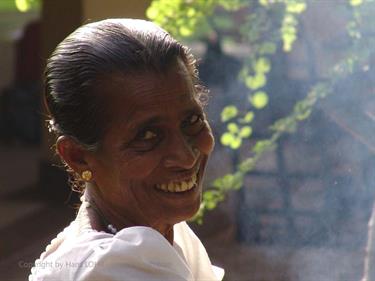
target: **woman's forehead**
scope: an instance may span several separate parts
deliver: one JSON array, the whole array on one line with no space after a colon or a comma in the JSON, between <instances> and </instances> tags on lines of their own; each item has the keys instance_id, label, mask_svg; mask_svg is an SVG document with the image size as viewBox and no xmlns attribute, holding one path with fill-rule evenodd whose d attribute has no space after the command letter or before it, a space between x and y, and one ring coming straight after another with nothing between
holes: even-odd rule
<instances>
[{"instance_id":1,"label":"woman's forehead","mask_svg":"<svg viewBox=\"0 0 375 281\"><path fill-rule=\"evenodd\" d=\"M165 113L172 110L176 113L185 111L192 107L197 106L195 90L190 76L174 71L170 71L162 74L155 74L151 73L132 75L115 74L106 79L97 89L100 95L104 98L108 113L112 116L112 120L120 118L125 118L129 120L136 116L141 117L145 115Z\"/></svg>"},{"instance_id":2,"label":"woman's forehead","mask_svg":"<svg viewBox=\"0 0 375 281\"><path fill-rule=\"evenodd\" d=\"M148 72L141 74L135 74L125 75L121 73L112 74L106 77L99 87L99 92L104 95L110 100L117 102L121 99L136 103L143 102L145 98L149 99L153 99L156 101L160 98L167 100L170 99L185 99L191 95L195 94L194 86L190 75L184 71L175 71L173 68L164 73L156 73Z\"/></svg>"}]
</instances>

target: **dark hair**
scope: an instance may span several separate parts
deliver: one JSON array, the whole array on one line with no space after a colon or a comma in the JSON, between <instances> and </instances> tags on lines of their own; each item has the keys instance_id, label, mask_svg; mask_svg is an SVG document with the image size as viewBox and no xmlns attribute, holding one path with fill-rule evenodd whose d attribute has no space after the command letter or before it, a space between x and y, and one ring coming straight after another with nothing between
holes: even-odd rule
<instances>
[{"instance_id":1,"label":"dark hair","mask_svg":"<svg viewBox=\"0 0 375 281\"><path fill-rule=\"evenodd\" d=\"M75 31L59 44L47 62L45 74L45 103L50 116L49 129L55 132L57 136L68 135L72 137L87 149L96 150L105 132L106 116L102 95L94 93L93 87L100 79L113 73L136 74L141 74L149 72L165 72L180 59L184 64L192 78L194 84L198 87L198 75L194 57L190 53L188 49L173 38L163 29L148 21L131 19L110 19L83 25Z\"/></svg>"}]
</instances>

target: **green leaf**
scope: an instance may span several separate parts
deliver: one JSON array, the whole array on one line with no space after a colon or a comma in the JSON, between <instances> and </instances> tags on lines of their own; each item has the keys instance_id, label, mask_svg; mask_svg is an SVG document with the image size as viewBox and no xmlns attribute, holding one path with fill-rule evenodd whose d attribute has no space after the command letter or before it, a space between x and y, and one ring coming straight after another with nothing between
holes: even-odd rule
<instances>
[{"instance_id":1,"label":"green leaf","mask_svg":"<svg viewBox=\"0 0 375 281\"><path fill-rule=\"evenodd\" d=\"M41 2L41 0L0 0L0 11L1 13L14 12L26 12L31 11L40 10Z\"/></svg>"},{"instance_id":2,"label":"green leaf","mask_svg":"<svg viewBox=\"0 0 375 281\"><path fill-rule=\"evenodd\" d=\"M256 165L257 159L255 158L247 158L247 159L240 163L238 167L239 169L242 173L246 173L254 169Z\"/></svg>"},{"instance_id":3,"label":"green leaf","mask_svg":"<svg viewBox=\"0 0 375 281\"><path fill-rule=\"evenodd\" d=\"M299 121L301 121L307 119L310 115L312 111L312 110L310 107L309 109L304 111L304 112L299 113L296 117Z\"/></svg>"},{"instance_id":4,"label":"green leaf","mask_svg":"<svg viewBox=\"0 0 375 281\"><path fill-rule=\"evenodd\" d=\"M207 201L205 206L207 210L211 210L215 208L216 208L217 204L215 201Z\"/></svg>"},{"instance_id":5,"label":"green leaf","mask_svg":"<svg viewBox=\"0 0 375 281\"><path fill-rule=\"evenodd\" d=\"M187 37L192 35L193 33L193 29L189 28L185 25L181 26L180 25L179 31L180 35L184 37Z\"/></svg>"},{"instance_id":6,"label":"green leaf","mask_svg":"<svg viewBox=\"0 0 375 281\"><path fill-rule=\"evenodd\" d=\"M234 141L235 137L233 134L227 132L222 135L220 140L223 145L226 146L230 146L233 141Z\"/></svg>"},{"instance_id":7,"label":"green leaf","mask_svg":"<svg viewBox=\"0 0 375 281\"><path fill-rule=\"evenodd\" d=\"M265 85L267 80L266 77L263 73L258 73L254 76L250 76L246 77L245 82L246 86L252 90L255 90L260 88L264 86Z\"/></svg>"},{"instance_id":8,"label":"green leaf","mask_svg":"<svg viewBox=\"0 0 375 281\"><path fill-rule=\"evenodd\" d=\"M281 30L281 34L283 42L283 49L285 52L289 52L292 50L292 46L297 37L297 31L296 27L298 23L298 22L296 18L293 14L286 14L284 18L282 24Z\"/></svg>"},{"instance_id":9,"label":"green leaf","mask_svg":"<svg viewBox=\"0 0 375 281\"><path fill-rule=\"evenodd\" d=\"M266 139L268 140L261 140L256 143L252 150L255 153L259 154L264 152L267 151L271 150L275 148L275 143L274 143L270 140Z\"/></svg>"},{"instance_id":10,"label":"green leaf","mask_svg":"<svg viewBox=\"0 0 375 281\"><path fill-rule=\"evenodd\" d=\"M235 11L244 6L246 6L247 3L245 1L241 0L216 0L215 2L220 5L226 10L233 11ZM209 2L208 0L207 2Z\"/></svg>"},{"instance_id":11,"label":"green leaf","mask_svg":"<svg viewBox=\"0 0 375 281\"><path fill-rule=\"evenodd\" d=\"M239 148L240 147L242 143L242 139L239 137L235 137L230 144L230 147L235 150Z\"/></svg>"},{"instance_id":12,"label":"green leaf","mask_svg":"<svg viewBox=\"0 0 375 281\"><path fill-rule=\"evenodd\" d=\"M295 113L296 117L297 120L301 121L309 117L311 113L312 109L311 108L315 102L317 100L313 99L307 100L306 99L303 101L301 101L296 104L294 108Z\"/></svg>"},{"instance_id":13,"label":"green leaf","mask_svg":"<svg viewBox=\"0 0 375 281\"><path fill-rule=\"evenodd\" d=\"M220 178L217 178L212 182L212 186L218 189L222 189L224 188L224 184L223 182L222 177L218 177Z\"/></svg>"},{"instance_id":14,"label":"green leaf","mask_svg":"<svg viewBox=\"0 0 375 281\"><path fill-rule=\"evenodd\" d=\"M233 180L232 189L237 190L241 188L243 184L243 173L241 172L236 172L233 177Z\"/></svg>"},{"instance_id":15,"label":"green leaf","mask_svg":"<svg viewBox=\"0 0 375 281\"><path fill-rule=\"evenodd\" d=\"M286 14L283 20L283 27L281 28L289 27L289 28L294 26L298 24L296 17L294 15L290 14Z\"/></svg>"},{"instance_id":16,"label":"green leaf","mask_svg":"<svg viewBox=\"0 0 375 281\"><path fill-rule=\"evenodd\" d=\"M353 6L358 6L362 4L363 2L363 0L350 0L350 5Z\"/></svg>"},{"instance_id":17,"label":"green leaf","mask_svg":"<svg viewBox=\"0 0 375 281\"><path fill-rule=\"evenodd\" d=\"M232 122L228 124L227 127L228 131L233 134L234 134L240 131L239 130L239 129L237 124Z\"/></svg>"},{"instance_id":18,"label":"green leaf","mask_svg":"<svg viewBox=\"0 0 375 281\"><path fill-rule=\"evenodd\" d=\"M296 39L296 35L292 33L285 33L283 36L283 48L284 52L290 52L292 50L292 46L294 42Z\"/></svg>"},{"instance_id":19,"label":"green leaf","mask_svg":"<svg viewBox=\"0 0 375 281\"><path fill-rule=\"evenodd\" d=\"M254 68L255 72L260 73L266 73L270 71L271 67L270 62L267 58L263 57L260 57L256 62L255 66Z\"/></svg>"},{"instance_id":20,"label":"green leaf","mask_svg":"<svg viewBox=\"0 0 375 281\"><path fill-rule=\"evenodd\" d=\"M276 52L276 48L277 48L276 44L275 44L271 42L266 42L262 44L259 49L259 53L263 55L268 54L272 55L273 54Z\"/></svg>"},{"instance_id":21,"label":"green leaf","mask_svg":"<svg viewBox=\"0 0 375 281\"><path fill-rule=\"evenodd\" d=\"M15 0L15 2L17 9L21 12L26 12L31 8L30 1L26 0Z\"/></svg>"},{"instance_id":22,"label":"green leaf","mask_svg":"<svg viewBox=\"0 0 375 281\"><path fill-rule=\"evenodd\" d=\"M260 109L264 108L268 103L268 95L263 91L258 91L250 97L250 102L255 108Z\"/></svg>"},{"instance_id":23,"label":"green leaf","mask_svg":"<svg viewBox=\"0 0 375 281\"><path fill-rule=\"evenodd\" d=\"M249 126L246 126L242 127L239 134L241 138L248 138L252 133L252 128Z\"/></svg>"},{"instance_id":24,"label":"green leaf","mask_svg":"<svg viewBox=\"0 0 375 281\"><path fill-rule=\"evenodd\" d=\"M233 174L227 174L220 178L216 179L214 183L215 183L221 187L219 188L223 191L240 189L243 184L243 176L244 176L242 172L237 172ZM217 200L223 201L224 197L219 195L223 194L221 193L219 194L218 192L215 194L217 198Z\"/></svg>"},{"instance_id":25,"label":"green leaf","mask_svg":"<svg viewBox=\"0 0 375 281\"><path fill-rule=\"evenodd\" d=\"M194 17L196 14L196 10L194 9L195 8L189 7L186 12L186 15L189 17Z\"/></svg>"},{"instance_id":26,"label":"green leaf","mask_svg":"<svg viewBox=\"0 0 375 281\"><path fill-rule=\"evenodd\" d=\"M306 7L306 3L299 2L301 3L295 2L297 3L289 3L286 8L287 12L300 14L301 13L304 11L305 11Z\"/></svg>"},{"instance_id":27,"label":"green leaf","mask_svg":"<svg viewBox=\"0 0 375 281\"><path fill-rule=\"evenodd\" d=\"M210 190L209 190L205 192L204 191L203 198L206 202L207 201L213 200L214 196L212 191Z\"/></svg>"},{"instance_id":28,"label":"green leaf","mask_svg":"<svg viewBox=\"0 0 375 281\"><path fill-rule=\"evenodd\" d=\"M278 120L271 126L271 130L283 133L284 132L292 133L293 132L296 130L297 125L296 120L292 117L288 116L286 117Z\"/></svg>"},{"instance_id":29,"label":"green leaf","mask_svg":"<svg viewBox=\"0 0 375 281\"><path fill-rule=\"evenodd\" d=\"M221 113L221 120L222 122L226 122L233 118L237 116L238 112L238 110L236 106L232 105L225 106Z\"/></svg>"},{"instance_id":30,"label":"green leaf","mask_svg":"<svg viewBox=\"0 0 375 281\"><path fill-rule=\"evenodd\" d=\"M158 10L157 7L156 9L154 5L150 5L148 9L146 11L146 15L149 19L153 20L157 18L158 14Z\"/></svg>"},{"instance_id":31,"label":"green leaf","mask_svg":"<svg viewBox=\"0 0 375 281\"><path fill-rule=\"evenodd\" d=\"M251 123L254 118L254 113L252 111L248 111L250 112L247 112L245 116L239 120L240 123L245 124Z\"/></svg>"},{"instance_id":32,"label":"green leaf","mask_svg":"<svg viewBox=\"0 0 375 281\"><path fill-rule=\"evenodd\" d=\"M203 199L205 203L205 206L207 210L211 210L215 208L217 204L217 200L216 200L214 191L210 190L206 191L205 191L203 195Z\"/></svg>"}]
</instances>

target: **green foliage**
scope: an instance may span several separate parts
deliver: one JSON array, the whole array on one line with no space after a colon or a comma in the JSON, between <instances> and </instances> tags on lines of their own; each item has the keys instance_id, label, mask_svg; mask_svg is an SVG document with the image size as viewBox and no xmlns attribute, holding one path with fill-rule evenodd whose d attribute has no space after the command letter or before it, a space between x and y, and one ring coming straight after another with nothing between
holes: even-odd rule
<instances>
[{"instance_id":1,"label":"green foliage","mask_svg":"<svg viewBox=\"0 0 375 281\"><path fill-rule=\"evenodd\" d=\"M264 57L261 57L256 60L254 67L253 67L256 73L261 73L265 74L269 72L271 68L271 67L269 59L268 59Z\"/></svg>"},{"instance_id":2,"label":"green foliage","mask_svg":"<svg viewBox=\"0 0 375 281\"><path fill-rule=\"evenodd\" d=\"M275 53L277 48L275 43L269 42L265 42L261 44L260 43L259 49L258 51L260 55L271 55Z\"/></svg>"},{"instance_id":3,"label":"green foliage","mask_svg":"<svg viewBox=\"0 0 375 281\"><path fill-rule=\"evenodd\" d=\"M4 0L0 1L0 12L3 11L10 11L27 12L32 10L39 9L41 5L41 0Z\"/></svg>"},{"instance_id":4,"label":"green foliage","mask_svg":"<svg viewBox=\"0 0 375 281\"><path fill-rule=\"evenodd\" d=\"M227 125L227 130L229 130L222 135L220 140L222 145L227 146L228 146L233 149L237 149L241 146L242 142L242 138L243 139L249 138L252 133L252 129L250 126L246 125L242 127L239 127L236 123L232 122Z\"/></svg>"},{"instance_id":5,"label":"green foliage","mask_svg":"<svg viewBox=\"0 0 375 281\"><path fill-rule=\"evenodd\" d=\"M237 107L233 105L228 105L230 106L226 106L222 111L221 116L221 120L222 122L226 122L237 116L238 112L238 111Z\"/></svg>"},{"instance_id":6,"label":"green foliage","mask_svg":"<svg viewBox=\"0 0 375 281\"><path fill-rule=\"evenodd\" d=\"M261 109L265 107L267 105L268 101L268 95L263 91L258 91L253 95L249 97L249 102L257 109Z\"/></svg>"},{"instance_id":7,"label":"green foliage","mask_svg":"<svg viewBox=\"0 0 375 281\"><path fill-rule=\"evenodd\" d=\"M154 0L149 7L146 12L147 17L163 27L173 35L178 38L186 38L192 36L196 38L201 36L206 35L214 29L227 29L233 27L232 23L227 17L215 16L210 23L206 20L214 13L215 8L220 7L226 10L234 11L246 5L247 0L198 0L194 1L188 0Z\"/></svg>"},{"instance_id":8,"label":"green foliage","mask_svg":"<svg viewBox=\"0 0 375 281\"><path fill-rule=\"evenodd\" d=\"M357 6L362 4L362 0L351 0L349 1L351 6Z\"/></svg>"},{"instance_id":9,"label":"green foliage","mask_svg":"<svg viewBox=\"0 0 375 281\"><path fill-rule=\"evenodd\" d=\"M291 52L293 44L297 38L298 19L297 16L305 11L307 7L306 0L259 0L259 4L267 8L271 8L278 4L284 6L284 14L280 30L281 35L283 43L283 50L286 52Z\"/></svg>"},{"instance_id":10,"label":"green foliage","mask_svg":"<svg viewBox=\"0 0 375 281\"><path fill-rule=\"evenodd\" d=\"M192 35L196 32L198 25L206 29L204 16L211 14L212 12L214 1L210 0L206 1L195 1L173 0L160 0L158 1L153 1L146 12L147 17L162 26L176 37L187 37Z\"/></svg>"},{"instance_id":11,"label":"green foliage","mask_svg":"<svg viewBox=\"0 0 375 281\"><path fill-rule=\"evenodd\" d=\"M254 112L250 111L248 112L247 112L243 118L239 118L239 123L242 124L246 124L251 123L254 118Z\"/></svg>"},{"instance_id":12,"label":"green foliage","mask_svg":"<svg viewBox=\"0 0 375 281\"><path fill-rule=\"evenodd\" d=\"M267 79L264 73L256 73L256 75L246 77L245 81L245 85L250 89L252 90L256 90L265 86Z\"/></svg>"},{"instance_id":13,"label":"green foliage","mask_svg":"<svg viewBox=\"0 0 375 281\"><path fill-rule=\"evenodd\" d=\"M244 116L239 115L239 112L236 106L232 105L228 105L222 110L221 117L222 122L227 122L231 120L231 122L227 124L227 131L223 133L220 139L221 144L229 147L234 150L235 150L241 147L243 140L250 137L252 133L252 129L249 125L252 121L254 117L254 113L251 111L245 113ZM237 118L234 123L233 120L236 116Z\"/></svg>"},{"instance_id":14,"label":"green foliage","mask_svg":"<svg viewBox=\"0 0 375 281\"><path fill-rule=\"evenodd\" d=\"M283 50L286 52L290 52L292 48L292 44L293 44L297 37L297 30L296 25L297 27L297 21L295 17L291 14L287 14L284 18L281 29L282 36L283 42Z\"/></svg>"},{"instance_id":15,"label":"green foliage","mask_svg":"<svg viewBox=\"0 0 375 281\"><path fill-rule=\"evenodd\" d=\"M293 44L297 38L297 34L298 20L296 15L300 14L305 11L306 7L306 3L304 1L290 0L285 0L285 15L282 23L281 30L282 37L283 43L283 50L286 52L291 52Z\"/></svg>"},{"instance_id":16,"label":"green foliage","mask_svg":"<svg viewBox=\"0 0 375 281\"><path fill-rule=\"evenodd\" d=\"M241 138L246 138L250 137L250 136L252 133L252 128L249 126L245 126L243 127L242 127L239 133L239 134Z\"/></svg>"},{"instance_id":17,"label":"green foliage","mask_svg":"<svg viewBox=\"0 0 375 281\"><path fill-rule=\"evenodd\" d=\"M261 140L256 143L252 150L255 154L258 154L263 152L264 151L269 151L274 149L275 148L275 144L272 140L264 139L266 140Z\"/></svg>"},{"instance_id":18,"label":"green foliage","mask_svg":"<svg viewBox=\"0 0 375 281\"><path fill-rule=\"evenodd\" d=\"M248 89L248 106L246 110L239 110L236 105L226 105L221 113L221 121L226 123L226 130L222 135L220 139L221 144L232 149L239 149L245 140L252 137L252 123L257 119L253 109L260 110L266 107L270 102L265 88L269 79L268 75L272 69L271 58L279 51L292 52L294 43L298 40L299 18L308 8L308 0L260 0L256 1L238 0L195 0L154 0L147 13L149 17L177 37L201 38L213 30L224 30L236 35L230 38L231 42L249 44L251 50L244 62L239 78ZM274 122L269 128L270 137L257 141L245 159L238 163L235 171L216 179L204 193L200 209L195 218L197 222L202 222L204 212L215 208L219 202L223 201L227 192L241 188L246 174L255 168L257 162L265 153L276 148L277 142L283 135L295 132L299 124L308 118L319 101L332 93L336 85L360 69L369 68L368 60L375 49L375 39L371 36L364 36L365 31L370 34L374 34L373 16L375 12L374 0L347 0L347 2L338 2L336 6L348 8L351 16L347 23L347 33L352 41L351 48L346 49L346 56L332 67L328 77L314 85L302 100L298 101L288 115ZM233 12L245 6L249 13L241 23L233 24Z\"/></svg>"}]
</instances>

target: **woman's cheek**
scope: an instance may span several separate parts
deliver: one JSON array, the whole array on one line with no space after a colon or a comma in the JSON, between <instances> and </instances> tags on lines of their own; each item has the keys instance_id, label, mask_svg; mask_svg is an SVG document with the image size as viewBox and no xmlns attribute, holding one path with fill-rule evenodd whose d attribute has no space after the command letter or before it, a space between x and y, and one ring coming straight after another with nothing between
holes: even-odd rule
<instances>
[{"instance_id":1,"label":"woman's cheek","mask_svg":"<svg viewBox=\"0 0 375 281\"><path fill-rule=\"evenodd\" d=\"M157 166L159 161L159 157L158 157L157 153L151 152L145 152L141 154L128 153L126 158L121 164L121 168L123 176L125 176L130 179L143 179L147 176L151 174Z\"/></svg>"},{"instance_id":2,"label":"woman's cheek","mask_svg":"<svg viewBox=\"0 0 375 281\"><path fill-rule=\"evenodd\" d=\"M204 154L209 155L213 150L215 143L215 141L210 127L208 123L207 122L206 128L198 135L196 143L197 146Z\"/></svg>"}]
</instances>

